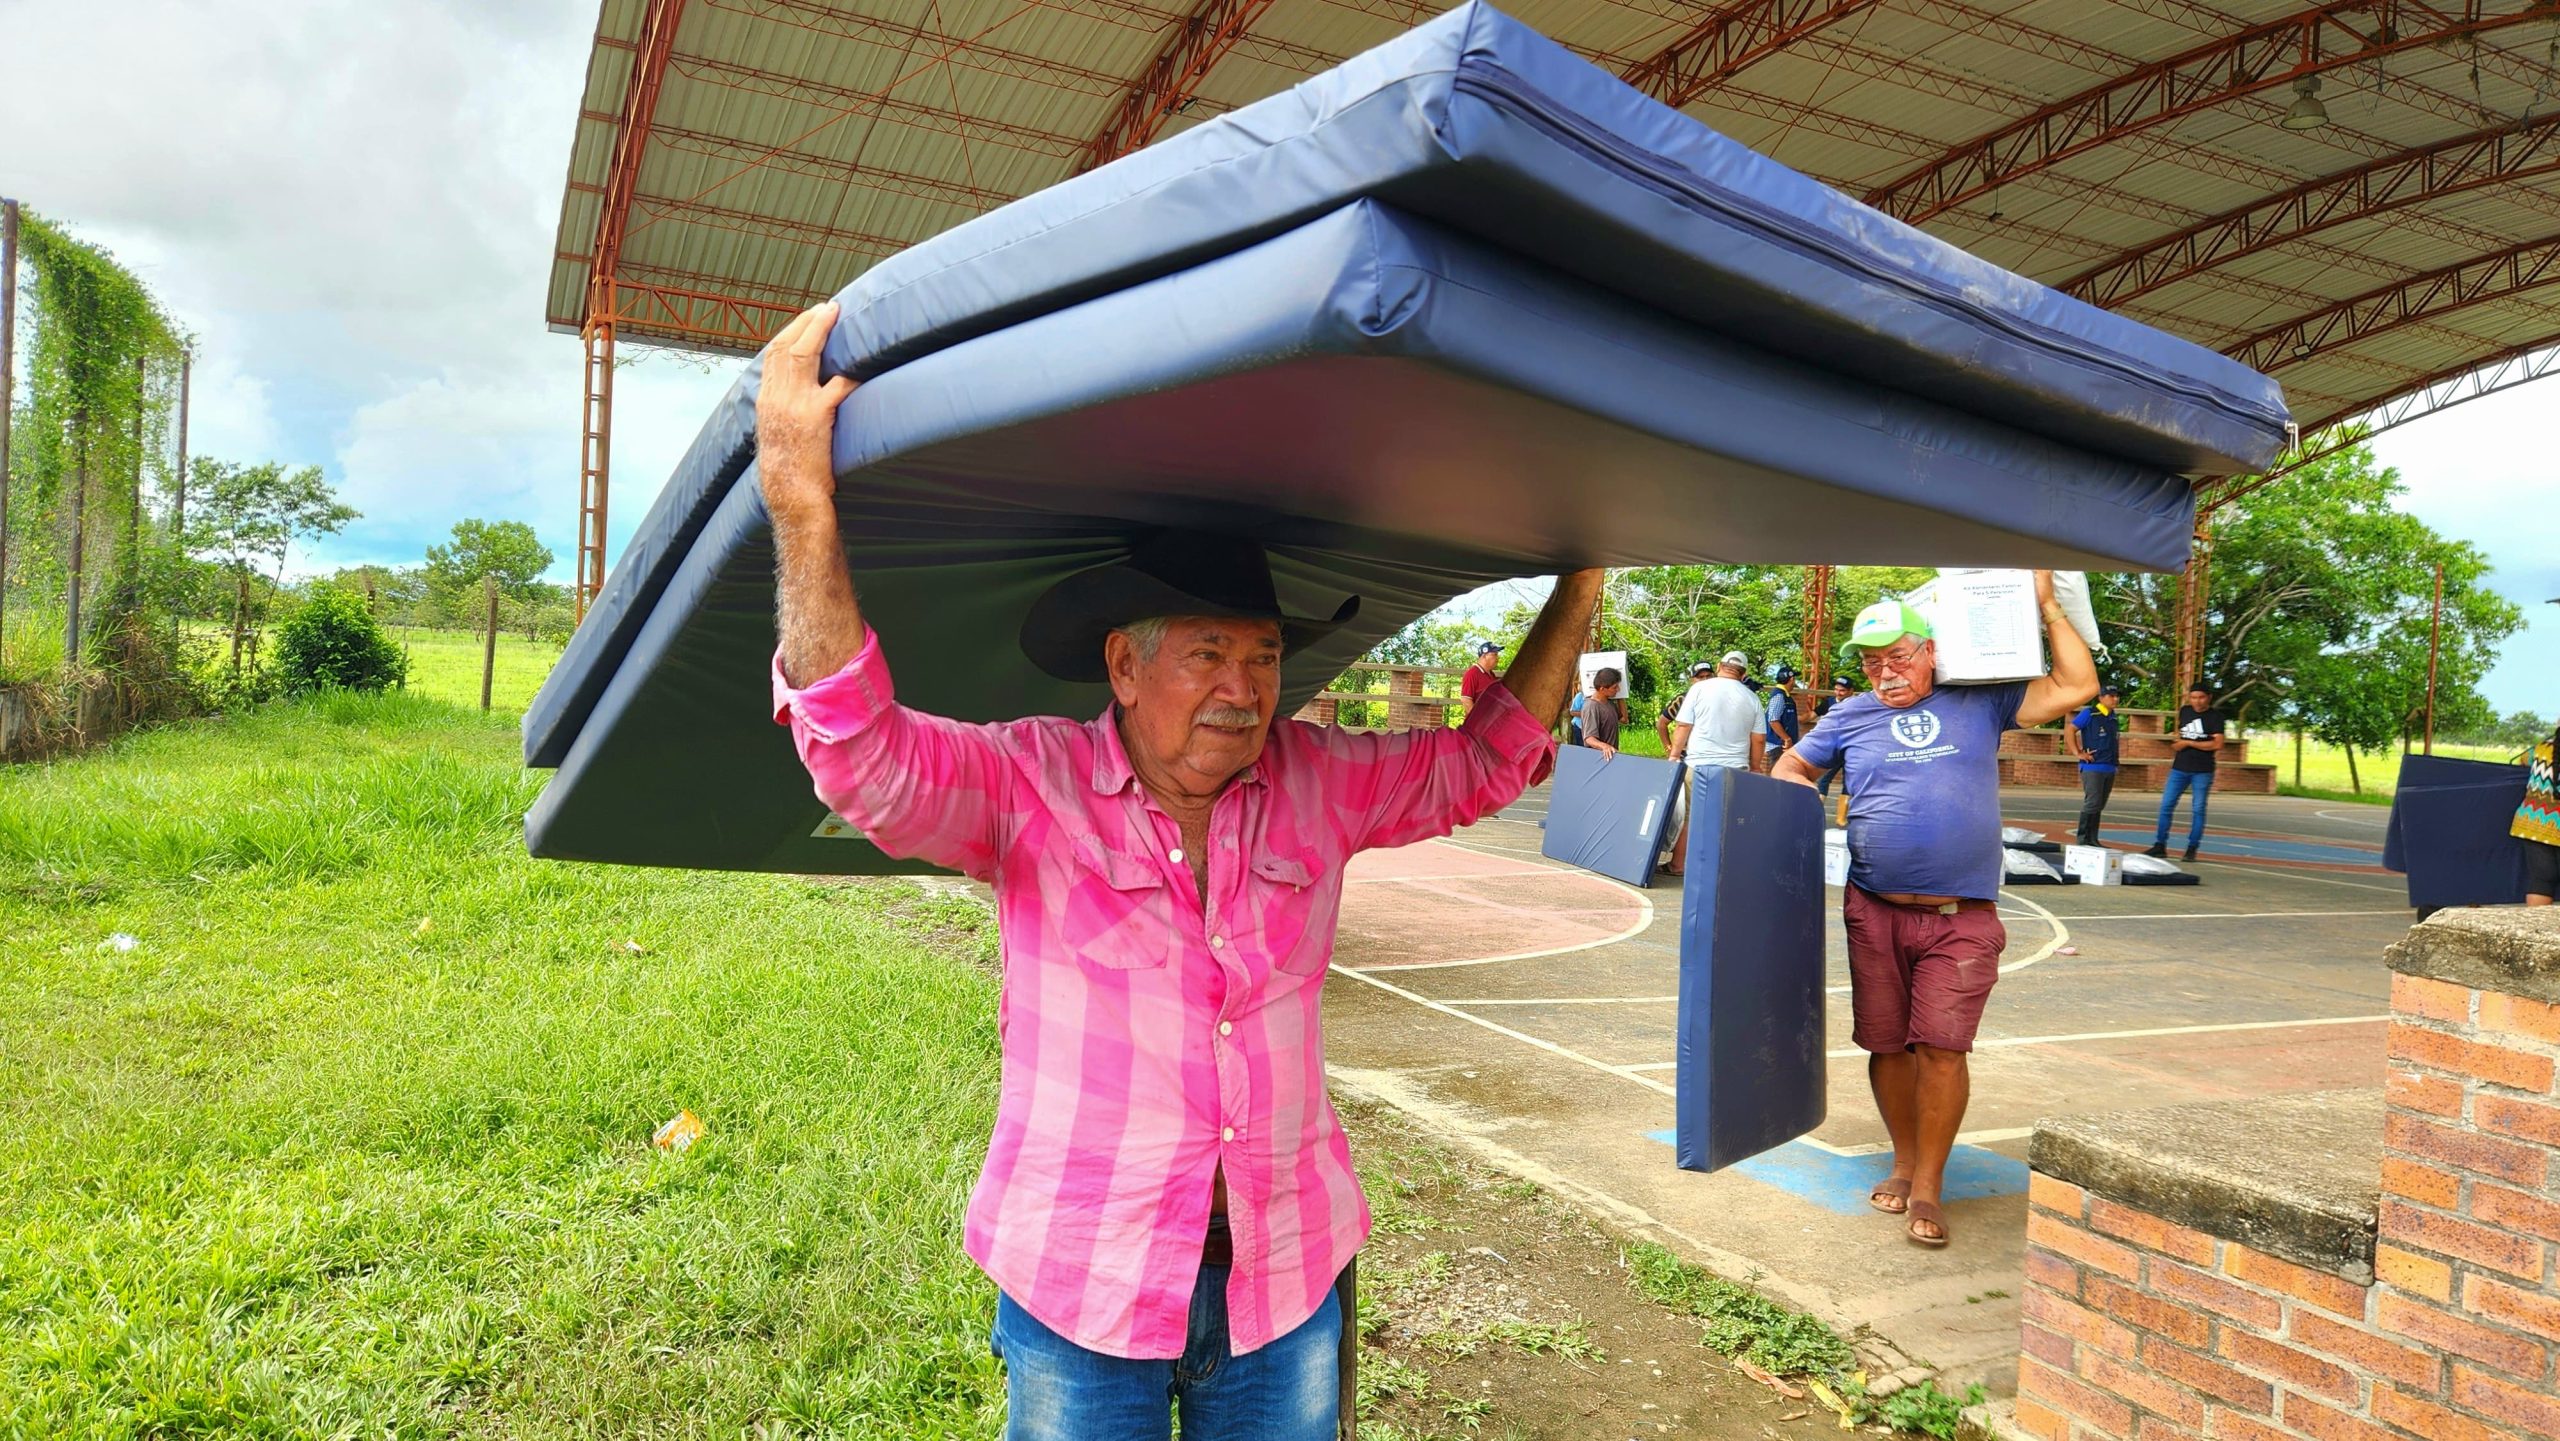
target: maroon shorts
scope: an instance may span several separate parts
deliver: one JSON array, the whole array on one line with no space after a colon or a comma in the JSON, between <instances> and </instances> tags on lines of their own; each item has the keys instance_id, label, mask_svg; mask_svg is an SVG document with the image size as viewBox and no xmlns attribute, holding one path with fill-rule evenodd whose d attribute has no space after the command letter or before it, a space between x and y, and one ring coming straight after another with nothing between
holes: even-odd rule
<instances>
[{"instance_id":1,"label":"maroon shorts","mask_svg":"<svg viewBox=\"0 0 2560 1441\"><path fill-rule=\"evenodd\" d=\"M1961 1053L1970 1050L1996 977L2007 934L1993 906L1962 909L1952 914L1888 903L1853 885L1847 888L1844 911L1851 982L1854 1045L1873 1053L1901 1053L1918 1044Z\"/></svg>"}]
</instances>

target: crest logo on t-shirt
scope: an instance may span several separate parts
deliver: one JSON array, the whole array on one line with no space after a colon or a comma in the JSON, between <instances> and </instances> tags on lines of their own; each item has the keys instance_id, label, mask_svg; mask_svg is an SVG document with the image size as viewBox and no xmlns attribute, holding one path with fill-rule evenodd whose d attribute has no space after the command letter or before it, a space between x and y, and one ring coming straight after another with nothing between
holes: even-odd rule
<instances>
[{"instance_id":1,"label":"crest logo on t-shirt","mask_svg":"<svg viewBox=\"0 0 2560 1441\"><path fill-rule=\"evenodd\" d=\"M1890 724L1893 735L1905 748L1916 750L1926 748L1938 738L1942 726L1937 715L1928 710L1914 710L1894 716Z\"/></svg>"}]
</instances>

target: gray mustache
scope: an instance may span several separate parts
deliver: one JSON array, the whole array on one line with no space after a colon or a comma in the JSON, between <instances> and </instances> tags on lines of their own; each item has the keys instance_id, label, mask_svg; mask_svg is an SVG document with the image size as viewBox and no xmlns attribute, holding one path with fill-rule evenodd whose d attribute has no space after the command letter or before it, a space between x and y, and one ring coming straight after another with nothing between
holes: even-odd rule
<instances>
[{"instance_id":1,"label":"gray mustache","mask_svg":"<svg viewBox=\"0 0 2560 1441\"><path fill-rule=\"evenodd\" d=\"M1212 705L1202 709L1195 717L1195 723L1208 725L1241 727L1256 725L1260 720L1259 714L1251 710L1233 707Z\"/></svg>"}]
</instances>

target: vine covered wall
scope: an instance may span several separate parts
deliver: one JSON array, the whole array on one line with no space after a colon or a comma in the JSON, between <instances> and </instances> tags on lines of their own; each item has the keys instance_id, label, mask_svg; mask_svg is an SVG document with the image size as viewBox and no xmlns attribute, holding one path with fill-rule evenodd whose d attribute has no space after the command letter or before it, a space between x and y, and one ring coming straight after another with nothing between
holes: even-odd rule
<instances>
[{"instance_id":1,"label":"vine covered wall","mask_svg":"<svg viewBox=\"0 0 2560 1441\"><path fill-rule=\"evenodd\" d=\"M0 528L0 685L69 681L104 671L158 668L151 613L167 608L162 592L184 570L172 526L179 488L177 421L185 339L142 283L107 252L21 205L13 383L6 477L6 521Z\"/></svg>"}]
</instances>

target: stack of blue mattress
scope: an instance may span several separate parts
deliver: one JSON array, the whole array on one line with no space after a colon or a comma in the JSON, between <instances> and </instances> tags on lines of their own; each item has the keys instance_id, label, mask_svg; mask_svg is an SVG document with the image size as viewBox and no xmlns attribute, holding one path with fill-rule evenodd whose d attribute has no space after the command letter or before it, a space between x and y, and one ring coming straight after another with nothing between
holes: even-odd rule
<instances>
[{"instance_id":1,"label":"stack of blue mattress","mask_svg":"<svg viewBox=\"0 0 2560 1441\"><path fill-rule=\"evenodd\" d=\"M1272 546L1285 602L1313 614L1360 595L1358 621L1288 663L1287 710L1407 621L1486 581L1580 566L1730 561L2167 568L2183 563L2191 527L2190 474L2261 467L2286 441L2287 415L2275 384L2221 356L2046 290L1880 215L1669 110L1487 7L1469 4L1294 89L969 222L879 265L844 291L829 367L865 379L837 420L839 507L855 579L906 703L967 719L1101 712L1105 691L1045 677L1014 642L1031 598L1159 526L1251 534ZM750 364L663 490L525 721L527 762L559 770L527 823L536 855L810 873L899 869L827 820L767 708L773 560L751 452L757 368Z\"/></svg>"}]
</instances>

